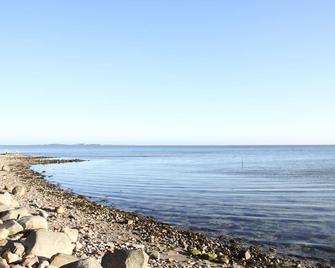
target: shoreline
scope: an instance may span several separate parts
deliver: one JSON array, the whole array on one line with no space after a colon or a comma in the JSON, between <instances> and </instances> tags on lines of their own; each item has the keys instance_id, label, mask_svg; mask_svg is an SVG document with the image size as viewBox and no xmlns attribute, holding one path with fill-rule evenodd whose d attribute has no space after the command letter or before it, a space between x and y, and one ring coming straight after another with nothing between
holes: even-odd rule
<instances>
[{"instance_id":1,"label":"shoreline","mask_svg":"<svg viewBox=\"0 0 335 268\"><path fill-rule=\"evenodd\" d=\"M150 257L149 261L150 267L307 267L331 267L326 264L317 263L303 258L298 259L288 258L272 252L267 252L255 246L247 247L232 239L220 240L211 238L201 233L188 230L183 230L176 226L158 221L133 212L128 212L112 207L107 207L90 200L86 197L62 189L44 179L44 175L32 170L30 166L40 164L44 165L51 164L57 164L82 161L78 159L68 160L44 157L25 156L16 154L1 154L0 159L9 169L0 171L1 185L8 188L20 184L27 188L27 193L20 201L33 208L47 208L51 210L58 206L64 206L65 212L59 215L52 214L48 220L52 230L61 230L65 225L79 230L79 242L84 246L79 250L74 252L76 256L93 256L100 259L105 252L120 248L130 248L143 247Z\"/></svg>"}]
</instances>

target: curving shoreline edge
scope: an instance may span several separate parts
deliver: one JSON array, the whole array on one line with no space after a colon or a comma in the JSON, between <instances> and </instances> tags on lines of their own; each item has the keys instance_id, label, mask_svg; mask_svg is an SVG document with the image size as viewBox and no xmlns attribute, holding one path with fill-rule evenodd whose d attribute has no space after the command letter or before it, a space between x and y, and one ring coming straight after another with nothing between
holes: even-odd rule
<instances>
[{"instance_id":1,"label":"curving shoreline edge","mask_svg":"<svg viewBox=\"0 0 335 268\"><path fill-rule=\"evenodd\" d=\"M126 212L119 209L104 206L79 195L64 190L45 180L43 175L30 169L32 165L43 164L58 164L83 161L78 159L62 159L14 154L1 154L0 159L0 181L3 189L10 190L17 185L22 185L27 189L26 194L19 198L18 201L33 210L44 209L50 214L48 218L49 230L59 231L66 227L79 230L79 242L81 246L74 251L74 255L80 258L92 256L100 260L105 253L120 248L128 249L143 248L150 255L149 262L150 267L265 267L330 267L330 264L313 262L302 259L294 259L281 256L272 252L267 252L254 246L248 248L234 240L220 240L212 239L201 233L186 230L182 230L175 226L163 223L136 213ZM55 208L63 207L65 212L57 213Z\"/></svg>"}]
</instances>

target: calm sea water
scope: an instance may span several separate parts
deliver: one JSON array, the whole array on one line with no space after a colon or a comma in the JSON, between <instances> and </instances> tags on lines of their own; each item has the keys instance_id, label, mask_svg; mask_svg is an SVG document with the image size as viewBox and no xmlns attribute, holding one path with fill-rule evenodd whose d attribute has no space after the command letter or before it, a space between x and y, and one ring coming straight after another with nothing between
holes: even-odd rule
<instances>
[{"instance_id":1,"label":"calm sea water","mask_svg":"<svg viewBox=\"0 0 335 268\"><path fill-rule=\"evenodd\" d=\"M88 196L97 201L130 211L139 211L143 214L154 217L162 221L206 232L211 235L225 235L237 237L249 242L275 246L291 254L310 257L320 257L335 262L335 146L223 146L199 147L195 146L167 147L156 147L124 146L120 147L102 146L31 146L17 147L1 146L0 151L17 151L30 154L86 159L91 161L59 165L35 166L36 171L46 171L49 180L75 192Z\"/></svg>"}]
</instances>

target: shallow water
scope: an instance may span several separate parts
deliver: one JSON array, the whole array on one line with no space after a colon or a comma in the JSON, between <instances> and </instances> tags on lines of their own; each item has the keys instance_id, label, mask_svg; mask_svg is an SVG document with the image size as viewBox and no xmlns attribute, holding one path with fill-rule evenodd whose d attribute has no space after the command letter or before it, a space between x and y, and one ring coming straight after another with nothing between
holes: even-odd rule
<instances>
[{"instance_id":1,"label":"shallow water","mask_svg":"<svg viewBox=\"0 0 335 268\"><path fill-rule=\"evenodd\" d=\"M224 146L148 147L132 146L128 147L90 146L30 146L18 147L0 146L0 150L16 151L32 154L86 159L91 161L86 162L33 167L38 171L46 171L47 179L75 192L88 196L95 200L130 211L139 211L145 215L152 216L163 221L206 232L212 235L227 235L237 237L250 242L276 246L294 255L313 257L322 257L335 263L335 146Z\"/></svg>"}]
</instances>

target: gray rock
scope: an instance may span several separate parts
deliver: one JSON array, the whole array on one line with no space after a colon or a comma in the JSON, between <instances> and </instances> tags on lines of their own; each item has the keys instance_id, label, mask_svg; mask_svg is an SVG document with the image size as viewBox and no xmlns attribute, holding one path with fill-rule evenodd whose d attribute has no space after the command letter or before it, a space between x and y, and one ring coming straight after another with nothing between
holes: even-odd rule
<instances>
[{"instance_id":1,"label":"gray rock","mask_svg":"<svg viewBox=\"0 0 335 268\"><path fill-rule=\"evenodd\" d=\"M130 250L120 249L122 250L117 250L113 253L109 252L104 255L102 259L102 264L103 268L146 268L147 266L149 257L148 256L144 251L143 249Z\"/></svg>"},{"instance_id":2,"label":"gray rock","mask_svg":"<svg viewBox=\"0 0 335 268\"><path fill-rule=\"evenodd\" d=\"M58 267L66 268L75 267L77 263L80 260L76 257L71 255L60 253L57 254L51 257L50 264L51 265Z\"/></svg>"},{"instance_id":3,"label":"gray rock","mask_svg":"<svg viewBox=\"0 0 335 268\"><path fill-rule=\"evenodd\" d=\"M10 236L18 233L23 231L24 229L21 225L14 220L7 220L9 221L5 221L2 225L1 223L0 228L3 228L8 230Z\"/></svg>"},{"instance_id":4,"label":"gray rock","mask_svg":"<svg viewBox=\"0 0 335 268\"><path fill-rule=\"evenodd\" d=\"M64 233L55 232L44 230L38 230L32 232L25 241L25 245L27 249L27 252L37 255L39 257L51 258L54 255L58 253L62 253L71 255L74 247L71 242L68 236Z\"/></svg>"},{"instance_id":5,"label":"gray rock","mask_svg":"<svg viewBox=\"0 0 335 268\"><path fill-rule=\"evenodd\" d=\"M93 257L87 257L89 258L82 259L79 261L76 267L77 268L102 268L101 264ZM120 266L119 268L121 268Z\"/></svg>"},{"instance_id":6,"label":"gray rock","mask_svg":"<svg viewBox=\"0 0 335 268\"><path fill-rule=\"evenodd\" d=\"M27 216L19 219L18 222L25 230L29 230L44 229L48 229L48 224L46 219L40 216Z\"/></svg>"},{"instance_id":7,"label":"gray rock","mask_svg":"<svg viewBox=\"0 0 335 268\"><path fill-rule=\"evenodd\" d=\"M8 220L15 219L15 220L20 218L22 217L29 216L31 215L28 210L27 208L18 208L16 209L12 209L8 211L0 213L1 220L5 221Z\"/></svg>"}]
</instances>

